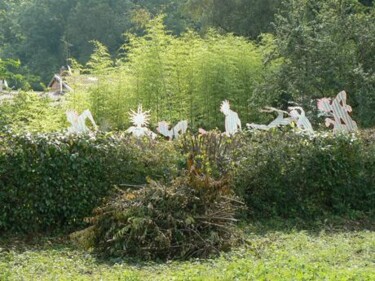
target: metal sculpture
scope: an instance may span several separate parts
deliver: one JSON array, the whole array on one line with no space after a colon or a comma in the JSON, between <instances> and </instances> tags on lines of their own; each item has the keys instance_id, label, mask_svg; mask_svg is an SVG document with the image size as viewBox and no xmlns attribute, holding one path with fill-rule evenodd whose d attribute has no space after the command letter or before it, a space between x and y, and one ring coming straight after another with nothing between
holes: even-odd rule
<instances>
[{"instance_id":1,"label":"metal sculpture","mask_svg":"<svg viewBox=\"0 0 375 281\"><path fill-rule=\"evenodd\" d=\"M169 138L170 139L178 139L179 135L182 134L186 133L188 126L188 121L184 120L179 122L178 122L176 126L175 126L171 129L169 129L169 123L165 121L162 121L158 123L157 131L162 135Z\"/></svg>"},{"instance_id":2,"label":"metal sculpture","mask_svg":"<svg viewBox=\"0 0 375 281\"><path fill-rule=\"evenodd\" d=\"M229 136L234 134L242 130L241 126L241 122L239 118L237 113L231 110L230 107L229 101L225 100L224 100L221 105L220 111L225 115L225 134Z\"/></svg>"},{"instance_id":3,"label":"metal sculpture","mask_svg":"<svg viewBox=\"0 0 375 281\"><path fill-rule=\"evenodd\" d=\"M353 132L358 130L356 122L352 120L349 114L352 110L351 106L346 104L347 95L345 91L341 91L332 101L330 98L325 98L319 99L317 105L319 110L327 115L333 118L326 118L325 121L326 126L329 127L333 125L333 133L346 132Z\"/></svg>"},{"instance_id":4,"label":"metal sculpture","mask_svg":"<svg viewBox=\"0 0 375 281\"><path fill-rule=\"evenodd\" d=\"M89 128L87 127L85 122L87 118L88 120L89 118L96 131L98 127L96 124L90 111L87 109L88 110L84 110L82 114L80 116L76 111L72 110L68 110L66 113L67 119L71 124L71 127L68 128L68 132L71 133L85 133L89 132Z\"/></svg>"},{"instance_id":5,"label":"metal sculpture","mask_svg":"<svg viewBox=\"0 0 375 281\"><path fill-rule=\"evenodd\" d=\"M142 105L139 105L137 111L137 112L130 110L130 118L134 126L129 127L126 131L126 133L130 133L134 136L140 138L138 137L148 136L152 138L153 139L155 139L157 135L147 128L147 127L149 123L150 116L149 111L147 111L143 112L142 107Z\"/></svg>"}]
</instances>

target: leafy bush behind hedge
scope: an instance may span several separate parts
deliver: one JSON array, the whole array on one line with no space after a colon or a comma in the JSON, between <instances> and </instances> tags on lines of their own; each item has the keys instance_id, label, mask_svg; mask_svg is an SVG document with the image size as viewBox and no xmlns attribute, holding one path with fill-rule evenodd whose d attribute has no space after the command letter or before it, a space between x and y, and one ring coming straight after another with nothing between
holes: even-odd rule
<instances>
[{"instance_id":1,"label":"leafy bush behind hedge","mask_svg":"<svg viewBox=\"0 0 375 281\"><path fill-rule=\"evenodd\" d=\"M322 134L311 138L294 132L284 132L278 130L269 132L261 132L250 134L244 138L243 144L239 150L242 157L237 170L236 183L237 192L241 194L245 200L252 215L258 217L280 216L285 217L297 217L311 218L323 215L328 212L332 214L347 215L354 211L359 211L373 214L375 203L375 143L371 133L369 132L362 136L335 136L327 134Z\"/></svg>"},{"instance_id":2,"label":"leafy bush behind hedge","mask_svg":"<svg viewBox=\"0 0 375 281\"><path fill-rule=\"evenodd\" d=\"M171 179L177 173L178 155L171 142L156 142L149 140L140 141L120 136L99 134L95 136L63 135L65 134L13 135L5 134L1 140L0 153L0 230L12 230L29 232L40 231L79 225L84 217L90 215L92 211L109 192L115 184L145 184L147 176L161 181Z\"/></svg>"}]
</instances>

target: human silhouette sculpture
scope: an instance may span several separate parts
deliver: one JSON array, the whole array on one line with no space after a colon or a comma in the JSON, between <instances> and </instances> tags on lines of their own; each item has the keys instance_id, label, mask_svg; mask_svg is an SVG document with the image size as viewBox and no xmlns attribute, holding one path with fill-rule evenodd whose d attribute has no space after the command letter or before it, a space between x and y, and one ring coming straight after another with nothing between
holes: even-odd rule
<instances>
[{"instance_id":1,"label":"human silhouette sculpture","mask_svg":"<svg viewBox=\"0 0 375 281\"><path fill-rule=\"evenodd\" d=\"M290 111L289 114L293 121L296 123L297 127L303 131L310 133L314 133L314 131L310 122L307 117L306 118L305 112L302 107L296 106L294 107L289 107L288 110Z\"/></svg>"},{"instance_id":2,"label":"human silhouette sculpture","mask_svg":"<svg viewBox=\"0 0 375 281\"><path fill-rule=\"evenodd\" d=\"M220 111L225 115L225 134L229 136L234 134L242 130L241 126L241 122L238 116L238 114L230 109L230 105L228 101L224 100L221 105Z\"/></svg>"},{"instance_id":3,"label":"human silhouette sculpture","mask_svg":"<svg viewBox=\"0 0 375 281\"><path fill-rule=\"evenodd\" d=\"M138 137L148 136L154 139L156 138L156 134L154 133L147 127L149 123L150 114L148 113L151 111L147 111L143 112L142 107L142 105L139 105L137 111L137 112L131 110L129 114L132 122L134 126L129 127L126 131L126 133L130 133L134 136L140 138Z\"/></svg>"},{"instance_id":4,"label":"human silhouette sculpture","mask_svg":"<svg viewBox=\"0 0 375 281\"><path fill-rule=\"evenodd\" d=\"M88 119L90 120L96 130L97 130L97 126L90 111L88 109L84 110L80 116L76 111L72 110L68 110L66 113L67 119L70 124L71 122L71 127L68 128L68 132L71 133L85 133L89 132L89 128L86 125L85 121Z\"/></svg>"},{"instance_id":5,"label":"human silhouette sculpture","mask_svg":"<svg viewBox=\"0 0 375 281\"><path fill-rule=\"evenodd\" d=\"M260 111L263 112L277 112L278 114L276 118L270 123L268 125L249 123L246 124L249 129L254 129L267 130L281 126L289 125L293 120L289 116L289 113L285 111L281 110L271 107L264 107L266 108ZM284 117L284 115L287 115L288 117Z\"/></svg>"},{"instance_id":6,"label":"human silhouette sculpture","mask_svg":"<svg viewBox=\"0 0 375 281\"><path fill-rule=\"evenodd\" d=\"M158 123L157 131L162 135L169 138L170 139L178 139L180 134L182 134L186 133L188 126L188 122L187 120L183 120L183 121L178 122L176 126L175 126L171 129L169 129L169 123L165 121L162 121Z\"/></svg>"},{"instance_id":7,"label":"human silhouette sculpture","mask_svg":"<svg viewBox=\"0 0 375 281\"><path fill-rule=\"evenodd\" d=\"M351 118L349 114L352 110L351 106L346 104L347 95L345 91L341 91L336 97L336 98L332 100L329 98L323 98L318 100L318 109L334 118L326 118L325 123L327 127L333 126L333 133L344 132L350 132L357 131L358 127L355 121Z\"/></svg>"}]
</instances>

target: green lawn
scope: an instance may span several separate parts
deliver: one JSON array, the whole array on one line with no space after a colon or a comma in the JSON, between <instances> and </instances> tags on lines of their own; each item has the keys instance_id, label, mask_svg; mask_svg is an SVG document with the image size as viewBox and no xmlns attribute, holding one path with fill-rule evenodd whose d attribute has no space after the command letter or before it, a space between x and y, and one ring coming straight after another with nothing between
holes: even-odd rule
<instances>
[{"instance_id":1,"label":"green lawn","mask_svg":"<svg viewBox=\"0 0 375 281\"><path fill-rule=\"evenodd\" d=\"M375 280L375 232L368 227L348 227L341 226L337 228L327 225L313 230L303 230L293 227L265 227L261 224L254 224L245 227L246 242L231 252L210 260L195 260L187 262L148 263L137 264L124 261L104 261L97 259L94 255L79 249L63 238L46 238L30 239L27 243L24 239L4 238L0 241L0 280Z\"/></svg>"}]
</instances>

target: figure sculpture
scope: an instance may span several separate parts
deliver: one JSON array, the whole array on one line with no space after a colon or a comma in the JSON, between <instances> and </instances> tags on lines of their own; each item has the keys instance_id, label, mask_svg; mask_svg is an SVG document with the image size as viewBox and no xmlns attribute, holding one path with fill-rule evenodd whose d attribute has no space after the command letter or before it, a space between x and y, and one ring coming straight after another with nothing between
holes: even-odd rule
<instances>
[{"instance_id":1,"label":"figure sculpture","mask_svg":"<svg viewBox=\"0 0 375 281\"><path fill-rule=\"evenodd\" d=\"M97 126L92 116L91 112L87 109L86 110L85 109L81 115L78 115L77 111L71 110L66 111L67 120L71 123L71 127L68 128L68 132L71 133L85 133L89 132L89 128L87 127L85 122L87 118L89 119L94 127L95 130L97 130Z\"/></svg>"},{"instance_id":2,"label":"figure sculpture","mask_svg":"<svg viewBox=\"0 0 375 281\"><path fill-rule=\"evenodd\" d=\"M6 80L0 79L0 92L4 91L2 90L7 90L9 87Z\"/></svg>"},{"instance_id":3,"label":"figure sculpture","mask_svg":"<svg viewBox=\"0 0 375 281\"><path fill-rule=\"evenodd\" d=\"M232 135L242 130L241 126L241 122L238 116L238 114L230 109L230 105L228 101L224 100L221 105L220 111L225 115L225 134L228 136Z\"/></svg>"},{"instance_id":4,"label":"figure sculpture","mask_svg":"<svg viewBox=\"0 0 375 281\"><path fill-rule=\"evenodd\" d=\"M303 131L310 133L314 133L314 131L310 122L307 118L305 114L305 112L302 107L296 106L294 107L289 107L288 110L290 111L289 114L293 121L296 123L297 127Z\"/></svg>"},{"instance_id":5,"label":"figure sculpture","mask_svg":"<svg viewBox=\"0 0 375 281\"><path fill-rule=\"evenodd\" d=\"M356 122L352 120L349 114L352 110L351 106L346 104L347 95L345 91L341 91L333 101L329 98L323 98L318 100L318 109L334 119L326 117L325 122L326 126L329 127L333 125L333 133L346 132L350 132L357 131L358 129Z\"/></svg>"},{"instance_id":6,"label":"figure sculpture","mask_svg":"<svg viewBox=\"0 0 375 281\"><path fill-rule=\"evenodd\" d=\"M278 116L271 123L267 125L260 125L252 123L251 124L247 123L247 127L251 130L252 129L268 130L276 127L288 125L295 121L297 127L303 131L310 133L314 132L310 122L309 122L302 107L296 106L288 108L289 112L281 110L271 107L266 107L260 112L277 112ZM285 114L288 117L284 117Z\"/></svg>"},{"instance_id":7,"label":"figure sculpture","mask_svg":"<svg viewBox=\"0 0 375 281\"><path fill-rule=\"evenodd\" d=\"M164 136L169 138L170 140L174 138L178 140L179 134L183 134L186 133L188 126L188 122L187 120L183 120L183 121L178 122L176 126L171 129L169 129L169 123L165 121L162 121L158 123L157 131Z\"/></svg>"},{"instance_id":8,"label":"figure sculpture","mask_svg":"<svg viewBox=\"0 0 375 281\"><path fill-rule=\"evenodd\" d=\"M288 117L284 117L285 113L289 117L289 113L285 111L281 110L271 107L264 107L266 108L260 111L263 112L277 112L278 114L277 118L273 120L270 124L266 125L261 125L252 123L248 123L246 124L249 130L253 129L268 130L276 127L288 125L293 121L292 118Z\"/></svg>"},{"instance_id":9,"label":"figure sculpture","mask_svg":"<svg viewBox=\"0 0 375 281\"><path fill-rule=\"evenodd\" d=\"M147 111L143 112L142 107L142 105L139 105L137 111L138 112L133 111L132 109L130 113L129 112L130 118L134 126L129 127L126 131L126 133L130 133L134 136L140 138L138 137L148 136L152 138L153 139L155 139L157 135L147 128L147 127L149 123L150 114L148 113L151 111Z\"/></svg>"}]
</instances>

